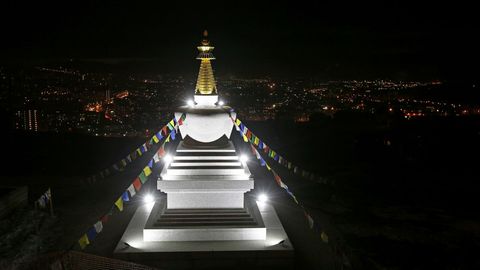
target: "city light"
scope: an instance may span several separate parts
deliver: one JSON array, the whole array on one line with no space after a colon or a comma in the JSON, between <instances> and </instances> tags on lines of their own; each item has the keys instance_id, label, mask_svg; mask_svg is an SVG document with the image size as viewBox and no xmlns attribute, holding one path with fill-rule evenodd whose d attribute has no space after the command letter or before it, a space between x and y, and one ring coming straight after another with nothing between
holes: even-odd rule
<instances>
[{"instance_id":1,"label":"city light","mask_svg":"<svg viewBox=\"0 0 480 270\"><path fill-rule=\"evenodd\" d=\"M261 193L257 198L260 203L264 203L268 201L268 197L265 193Z\"/></svg>"},{"instance_id":2,"label":"city light","mask_svg":"<svg viewBox=\"0 0 480 270\"><path fill-rule=\"evenodd\" d=\"M149 204L147 203L152 203L154 200L154 196L150 194L146 194L143 198L144 203Z\"/></svg>"}]
</instances>

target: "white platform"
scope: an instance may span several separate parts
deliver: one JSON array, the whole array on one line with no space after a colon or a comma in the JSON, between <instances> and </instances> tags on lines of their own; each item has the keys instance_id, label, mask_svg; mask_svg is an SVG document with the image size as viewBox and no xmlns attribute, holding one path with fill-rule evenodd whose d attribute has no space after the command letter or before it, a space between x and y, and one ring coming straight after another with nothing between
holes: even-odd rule
<instances>
[{"instance_id":1,"label":"white platform","mask_svg":"<svg viewBox=\"0 0 480 270\"><path fill-rule=\"evenodd\" d=\"M180 241L170 242L144 241L144 235L143 228L146 226L147 220L155 203L146 204L139 207L138 208L117 245L114 251L115 254L129 254L166 252L185 252L208 251L208 252L221 251L293 251L293 248L283 227L274 209L270 204L255 202L257 205L266 229L266 240L222 241ZM123 243L127 243L131 246L126 248Z\"/></svg>"},{"instance_id":2,"label":"white platform","mask_svg":"<svg viewBox=\"0 0 480 270\"><path fill-rule=\"evenodd\" d=\"M157 189L168 194L167 199L167 205L169 209L193 208L244 208L244 193L254 189L254 182L247 166L240 161L232 142L225 147L212 149L193 149L185 147L183 141L178 146L172 162L164 167L157 182Z\"/></svg>"}]
</instances>

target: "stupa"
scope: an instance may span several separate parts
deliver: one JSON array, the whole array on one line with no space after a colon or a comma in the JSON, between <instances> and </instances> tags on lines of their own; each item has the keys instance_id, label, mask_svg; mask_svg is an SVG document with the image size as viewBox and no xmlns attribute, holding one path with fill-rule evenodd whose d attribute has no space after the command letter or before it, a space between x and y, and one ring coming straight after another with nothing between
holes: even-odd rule
<instances>
[{"instance_id":1,"label":"stupa","mask_svg":"<svg viewBox=\"0 0 480 270\"><path fill-rule=\"evenodd\" d=\"M254 257L258 259L264 257L271 262L271 258L279 258L274 264L279 263L285 265L285 261L291 261L293 254L293 248L273 207L267 202L260 202L244 194L254 189L254 180L246 161L230 139L234 127L233 122L236 116L232 108L219 101L217 88L210 61L215 59L212 53L214 48L208 39L208 34L206 30L198 47L199 52L197 59L201 61L193 102L186 106L181 107L174 113L177 120L185 113L183 123L178 127L182 137L169 162L165 162L157 181L157 189L165 195L153 203L143 205L138 208L115 250L115 254L122 258L154 261L160 258L164 261L171 259L171 254L178 253L201 254L206 252L213 254L211 259L215 261L222 254L230 258L234 251L236 260Z\"/></svg>"}]
</instances>

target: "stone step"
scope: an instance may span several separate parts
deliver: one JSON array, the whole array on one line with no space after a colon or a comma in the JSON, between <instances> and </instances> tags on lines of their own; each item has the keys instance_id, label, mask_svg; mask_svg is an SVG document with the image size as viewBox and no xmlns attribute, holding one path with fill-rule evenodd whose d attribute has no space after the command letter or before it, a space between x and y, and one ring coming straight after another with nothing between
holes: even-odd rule
<instances>
[{"instance_id":1,"label":"stone step","mask_svg":"<svg viewBox=\"0 0 480 270\"><path fill-rule=\"evenodd\" d=\"M203 221L201 222L155 222L155 225L161 228L162 227L176 227L174 226L183 227L191 226L198 227L205 226L209 227L216 226L254 226L258 224L255 221L247 222L230 221L232 222L225 221L216 222L218 221L207 222Z\"/></svg>"},{"instance_id":2,"label":"stone step","mask_svg":"<svg viewBox=\"0 0 480 270\"><path fill-rule=\"evenodd\" d=\"M232 166L236 167L241 166L241 163L239 162L173 162L169 165L172 167L202 167L221 166L223 167L228 166L232 167Z\"/></svg>"},{"instance_id":3,"label":"stone step","mask_svg":"<svg viewBox=\"0 0 480 270\"><path fill-rule=\"evenodd\" d=\"M178 149L175 151L180 152L235 152L235 149L217 149L219 148L211 149L187 149L183 148L185 149Z\"/></svg>"},{"instance_id":4,"label":"stone step","mask_svg":"<svg viewBox=\"0 0 480 270\"><path fill-rule=\"evenodd\" d=\"M239 160L239 157L237 156L174 156L173 160L177 161L178 160L205 160L203 161L210 160Z\"/></svg>"},{"instance_id":5,"label":"stone step","mask_svg":"<svg viewBox=\"0 0 480 270\"><path fill-rule=\"evenodd\" d=\"M246 174L236 175L181 175L168 175L164 174L166 175L161 175L161 178L157 181L213 181L244 181L251 180L251 176Z\"/></svg>"},{"instance_id":6,"label":"stone step","mask_svg":"<svg viewBox=\"0 0 480 270\"><path fill-rule=\"evenodd\" d=\"M191 167L175 168L167 168L167 175L245 175L245 170L240 166L228 166L222 167L218 166L204 167L199 168L190 166Z\"/></svg>"},{"instance_id":7,"label":"stone step","mask_svg":"<svg viewBox=\"0 0 480 270\"><path fill-rule=\"evenodd\" d=\"M184 218L178 218L166 217L162 216L158 221L159 222L200 222L204 221L206 222L215 221L219 222L226 221L230 222L234 221L243 222L249 222L254 221L252 217L248 216L244 217L204 217Z\"/></svg>"},{"instance_id":8,"label":"stone step","mask_svg":"<svg viewBox=\"0 0 480 270\"><path fill-rule=\"evenodd\" d=\"M177 156L200 156L204 157L211 156L237 156L236 152L220 152L216 151L206 152L194 152L190 151L178 152L177 150L176 155Z\"/></svg>"},{"instance_id":9,"label":"stone step","mask_svg":"<svg viewBox=\"0 0 480 270\"><path fill-rule=\"evenodd\" d=\"M185 208L183 209L165 209L163 213L167 214L174 213L225 213L247 213L246 209L242 208Z\"/></svg>"}]
</instances>

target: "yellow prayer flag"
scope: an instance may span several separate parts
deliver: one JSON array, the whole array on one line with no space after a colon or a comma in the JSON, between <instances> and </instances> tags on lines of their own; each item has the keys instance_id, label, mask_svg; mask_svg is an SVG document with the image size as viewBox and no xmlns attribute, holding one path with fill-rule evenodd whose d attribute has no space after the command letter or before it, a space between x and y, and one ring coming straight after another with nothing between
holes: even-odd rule
<instances>
[{"instance_id":1,"label":"yellow prayer flag","mask_svg":"<svg viewBox=\"0 0 480 270\"><path fill-rule=\"evenodd\" d=\"M153 141L156 143L160 142L159 141L159 140L155 134L153 137Z\"/></svg>"},{"instance_id":2,"label":"yellow prayer flag","mask_svg":"<svg viewBox=\"0 0 480 270\"><path fill-rule=\"evenodd\" d=\"M141 150L138 148L137 148L136 152L137 152L140 157L142 154Z\"/></svg>"},{"instance_id":3,"label":"yellow prayer flag","mask_svg":"<svg viewBox=\"0 0 480 270\"><path fill-rule=\"evenodd\" d=\"M115 204L120 211L123 211L123 201L121 196L115 203Z\"/></svg>"},{"instance_id":4,"label":"yellow prayer flag","mask_svg":"<svg viewBox=\"0 0 480 270\"><path fill-rule=\"evenodd\" d=\"M248 142L248 139L244 134L243 137L244 142Z\"/></svg>"},{"instance_id":5,"label":"yellow prayer flag","mask_svg":"<svg viewBox=\"0 0 480 270\"><path fill-rule=\"evenodd\" d=\"M238 118L235 120L235 124L238 126L240 126L241 122Z\"/></svg>"},{"instance_id":6,"label":"yellow prayer flag","mask_svg":"<svg viewBox=\"0 0 480 270\"><path fill-rule=\"evenodd\" d=\"M323 231L322 230L321 237L322 241L326 243L328 243L328 235Z\"/></svg>"},{"instance_id":7,"label":"yellow prayer flag","mask_svg":"<svg viewBox=\"0 0 480 270\"><path fill-rule=\"evenodd\" d=\"M269 170L271 170L271 167L267 164L266 163L266 168Z\"/></svg>"},{"instance_id":8,"label":"yellow prayer flag","mask_svg":"<svg viewBox=\"0 0 480 270\"><path fill-rule=\"evenodd\" d=\"M172 127L175 127L175 123L173 119L168 123L171 124Z\"/></svg>"},{"instance_id":9,"label":"yellow prayer flag","mask_svg":"<svg viewBox=\"0 0 480 270\"><path fill-rule=\"evenodd\" d=\"M90 243L86 234L82 234L84 235L78 240L78 242L82 250Z\"/></svg>"},{"instance_id":10,"label":"yellow prayer flag","mask_svg":"<svg viewBox=\"0 0 480 270\"><path fill-rule=\"evenodd\" d=\"M143 170L146 176L149 176L151 174L151 170L147 165Z\"/></svg>"},{"instance_id":11,"label":"yellow prayer flag","mask_svg":"<svg viewBox=\"0 0 480 270\"><path fill-rule=\"evenodd\" d=\"M254 145L258 146L259 142L259 141L258 137L255 137L254 141Z\"/></svg>"},{"instance_id":12,"label":"yellow prayer flag","mask_svg":"<svg viewBox=\"0 0 480 270\"><path fill-rule=\"evenodd\" d=\"M170 142L170 134L165 141L166 142Z\"/></svg>"}]
</instances>

